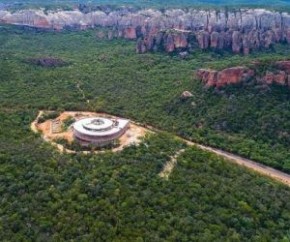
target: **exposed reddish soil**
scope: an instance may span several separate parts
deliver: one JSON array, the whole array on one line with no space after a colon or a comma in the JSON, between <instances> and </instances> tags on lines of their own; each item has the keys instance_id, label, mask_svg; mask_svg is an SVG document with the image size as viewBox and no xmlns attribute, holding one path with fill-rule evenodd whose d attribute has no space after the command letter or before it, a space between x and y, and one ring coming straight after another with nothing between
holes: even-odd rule
<instances>
[{"instance_id":1,"label":"exposed reddish soil","mask_svg":"<svg viewBox=\"0 0 290 242\"><path fill-rule=\"evenodd\" d=\"M61 145L56 143L56 139L64 139L71 143L74 140L72 127L70 127L66 130L64 130L58 133L52 133L52 123L59 120L61 125L65 120L71 117L77 120L88 117L93 117L97 116L111 118L117 118L117 117L102 113L84 112L79 112L67 111L60 114L60 116L53 120L48 120L42 123L41 124L37 123L37 119L43 114L43 111L40 111L38 116L35 121L31 124L31 129L35 132L41 132L42 136L44 140L51 143L58 148L61 152L65 151L68 153L75 153L75 151L66 149ZM130 121L130 125L127 131L120 137L119 141L120 145L117 147L112 149L113 152L121 151L127 146L140 143L142 139L147 132L152 132L147 129L136 124ZM85 151L82 153L90 153Z\"/></svg>"}]
</instances>

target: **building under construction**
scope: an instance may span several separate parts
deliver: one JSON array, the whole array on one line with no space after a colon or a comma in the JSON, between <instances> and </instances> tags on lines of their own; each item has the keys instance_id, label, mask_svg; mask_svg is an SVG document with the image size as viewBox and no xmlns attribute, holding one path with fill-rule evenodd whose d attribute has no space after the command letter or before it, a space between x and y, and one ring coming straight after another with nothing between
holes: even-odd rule
<instances>
[{"instance_id":1,"label":"building under construction","mask_svg":"<svg viewBox=\"0 0 290 242\"><path fill-rule=\"evenodd\" d=\"M101 147L107 145L112 144L122 136L126 131L129 127L129 120L123 119L111 119L100 117L95 117L91 118L85 118L78 121L74 123L73 127L74 137L79 141L81 145L87 146L89 145Z\"/></svg>"}]
</instances>

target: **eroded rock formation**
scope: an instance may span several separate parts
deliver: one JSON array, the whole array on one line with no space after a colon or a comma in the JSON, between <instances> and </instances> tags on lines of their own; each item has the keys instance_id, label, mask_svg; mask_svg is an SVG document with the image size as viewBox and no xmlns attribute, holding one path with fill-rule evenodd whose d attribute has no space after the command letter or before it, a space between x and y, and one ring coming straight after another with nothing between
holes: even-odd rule
<instances>
[{"instance_id":1,"label":"eroded rock formation","mask_svg":"<svg viewBox=\"0 0 290 242\"><path fill-rule=\"evenodd\" d=\"M201 69L196 72L197 77L202 80L206 87L214 87L218 88L223 87L227 85L243 83L254 79L258 84L264 84L268 85L275 84L285 86L290 86L290 61L279 61L272 64L271 71L267 70L264 74L260 75L256 74L254 69L246 67L241 66L223 69L224 70L219 71L207 69Z\"/></svg>"},{"instance_id":2,"label":"eroded rock formation","mask_svg":"<svg viewBox=\"0 0 290 242\"><path fill-rule=\"evenodd\" d=\"M110 39L119 37L137 41L136 49L137 53L143 53L149 51L164 50L168 52L179 51L190 51L198 48L219 50L226 49L230 50L234 53L242 53L247 54L256 49L271 48L275 43L282 42L290 43L290 15L287 13L276 12L263 9L241 9L237 11L230 11L222 10L170 9L163 11L148 9L139 10L131 8L125 8L113 9L106 6L89 9L85 6L81 6L71 11L58 10L60 11L26 10L11 12L4 10L0 10L0 21L3 23L59 30L66 28L84 29L99 26L110 28L106 36Z\"/></svg>"}]
</instances>

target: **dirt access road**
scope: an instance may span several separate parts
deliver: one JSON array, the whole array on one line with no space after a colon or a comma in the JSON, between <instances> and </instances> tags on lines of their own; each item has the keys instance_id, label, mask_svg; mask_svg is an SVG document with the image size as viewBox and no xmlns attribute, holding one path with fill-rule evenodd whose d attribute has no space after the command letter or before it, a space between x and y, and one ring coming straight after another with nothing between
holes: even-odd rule
<instances>
[{"instance_id":1,"label":"dirt access road","mask_svg":"<svg viewBox=\"0 0 290 242\"><path fill-rule=\"evenodd\" d=\"M193 146L195 146L203 150L211 152L219 156L221 156L228 160L241 166L243 166L250 169L255 171L265 176L267 176L284 184L288 186L290 186L290 175L270 167L251 160L247 159L244 158L222 150L202 145L183 139L181 140L185 141L188 145Z\"/></svg>"},{"instance_id":2,"label":"dirt access road","mask_svg":"<svg viewBox=\"0 0 290 242\"><path fill-rule=\"evenodd\" d=\"M186 143L190 146L194 146L206 151L213 153L224 158L229 161L252 170L258 173L271 178L284 184L290 187L290 175L270 167L248 159L242 157L225 151L207 146L192 142L183 138L175 136ZM179 152L176 156L172 157L173 161L171 160L168 165L168 167L165 167L165 173L160 176L168 177L173 169L177 161L176 162ZM145 125L147 126L143 128L150 130L154 132L163 132L149 125ZM31 125L31 129L35 132L39 132L35 125L36 120ZM44 112L40 111L38 117Z\"/></svg>"},{"instance_id":3,"label":"dirt access road","mask_svg":"<svg viewBox=\"0 0 290 242\"><path fill-rule=\"evenodd\" d=\"M247 168L265 176L269 177L286 185L290 187L290 175L281 171L262 164L249 159L244 158L240 156L215 148L209 146L203 145L190 141L179 136L175 137L179 139L186 143L186 144L190 146L194 146L206 151L213 153L221 157L222 157L231 162ZM162 131L147 124L146 128L155 132L162 132ZM171 171L174 169L172 168L167 176L169 176Z\"/></svg>"}]
</instances>

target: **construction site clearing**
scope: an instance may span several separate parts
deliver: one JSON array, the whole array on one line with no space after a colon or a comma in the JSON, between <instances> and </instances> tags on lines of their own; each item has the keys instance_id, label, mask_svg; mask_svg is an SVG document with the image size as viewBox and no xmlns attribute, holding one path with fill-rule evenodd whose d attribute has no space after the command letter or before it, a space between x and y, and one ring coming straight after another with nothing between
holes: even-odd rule
<instances>
[{"instance_id":1,"label":"construction site clearing","mask_svg":"<svg viewBox=\"0 0 290 242\"><path fill-rule=\"evenodd\" d=\"M40 135L45 141L50 143L57 148L60 152L64 153L74 153L81 152L85 154L93 153L99 153L104 152L109 149L94 150L90 151L78 151L66 148L64 145L58 142L60 140L65 140L69 145L76 141L73 128L73 123L83 119L88 118L100 117L108 119L118 119L118 117L114 116L104 113L86 112L74 111L65 111L59 114L57 117L45 120L43 122L39 122L40 118L47 114L54 112L52 111L39 111L38 115L35 120L31 124L31 128L33 132L42 134ZM110 149L113 152L118 152L131 145L137 145L141 142L143 137L148 133L153 132L131 121L127 129L124 133L118 140L118 145ZM64 126L69 119L72 123L68 127Z\"/></svg>"}]
</instances>

